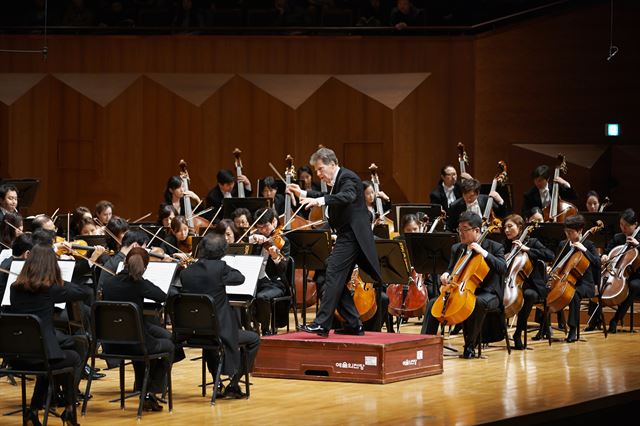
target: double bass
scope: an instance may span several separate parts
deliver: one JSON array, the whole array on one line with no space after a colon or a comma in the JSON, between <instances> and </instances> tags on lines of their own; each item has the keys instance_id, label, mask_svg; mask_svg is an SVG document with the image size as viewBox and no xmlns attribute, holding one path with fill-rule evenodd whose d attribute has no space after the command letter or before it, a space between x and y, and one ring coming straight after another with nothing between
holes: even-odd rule
<instances>
[{"instance_id":1,"label":"double bass","mask_svg":"<svg viewBox=\"0 0 640 426\"><path fill-rule=\"evenodd\" d=\"M292 206L294 199L290 193L286 192L285 193L284 214L279 219L280 225L284 225L284 230L287 231L308 225L310 222L298 215L293 216L292 211ZM285 185L289 186L296 175L296 170L293 162L293 158L291 155L287 155L285 159L287 165L284 176L285 178Z\"/></svg>"},{"instance_id":2,"label":"double bass","mask_svg":"<svg viewBox=\"0 0 640 426\"><path fill-rule=\"evenodd\" d=\"M602 267L602 273L601 298L603 306L616 306L621 304L629 295L629 289L627 280L630 274L640 266L640 257L637 249L628 243L614 247L609 254L609 258ZM640 235L640 227L637 227L631 238L638 239Z\"/></svg>"},{"instance_id":3,"label":"double bass","mask_svg":"<svg viewBox=\"0 0 640 426\"><path fill-rule=\"evenodd\" d=\"M562 174L567 174L567 169L565 157L563 154L558 154L557 159L558 163L555 168L551 194L550 196L551 200L549 205L543 209L543 217L545 222L563 223L567 217L573 216L577 214L578 210L576 206L561 199L559 195L560 189L560 184L555 180Z\"/></svg>"},{"instance_id":4,"label":"double bass","mask_svg":"<svg viewBox=\"0 0 640 426\"><path fill-rule=\"evenodd\" d=\"M500 160L498 163L498 172L495 176L492 182L490 193L496 191L498 184L503 185L507 182L507 166L504 160ZM494 200L491 196L489 196L482 216L484 223L491 223L495 218L494 214L492 209Z\"/></svg>"},{"instance_id":5,"label":"double bass","mask_svg":"<svg viewBox=\"0 0 640 426\"><path fill-rule=\"evenodd\" d=\"M234 166L236 170L236 175L239 176L243 174L242 169L242 162L240 157L242 152L239 148L235 148L233 152L234 158L235 156ZM236 184L237 186L237 198L245 198L244 183L238 180Z\"/></svg>"},{"instance_id":6,"label":"double bass","mask_svg":"<svg viewBox=\"0 0 640 426\"><path fill-rule=\"evenodd\" d=\"M459 150L458 156L458 160L460 172L460 174L467 173L466 171L466 167L469 163L469 158L465 150L465 146L462 142L458 142L457 146L458 152Z\"/></svg>"},{"instance_id":7,"label":"double bass","mask_svg":"<svg viewBox=\"0 0 640 426\"><path fill-rule=\"evenodd\" d=\"M379 177L377 172L378 168L376 164L372 163L368 168L371 173L371 180L373 187L375 195L375 211L376 211L375 215L374 224L379 223L387 226L388 232L391 239L398 235L395 231L393 221L385 215L389 212L384 212L382 200L378 195L380 191L380 186Z\"/></svg>"},{"instance_id":8,"label":"double bass","mask_svg":"<svg viewBox=\"0 0 640 426\"><path fill-rule=\"evenodd\" d=\"M194 217L190 197L185 194L183 197L185 216L189 228L191 232L198 234L201 228L207 228L211 222L199 216ZM187 169L187 163L182 158L179 163L180 177L182 181L182 188L185 193L189 190L190 178ZM189 253L192 250L188 250Z\"/></svg>"},{"instance_id":9,"label":"double bass","mask_svg":"<svg viewBox=\"0 0 640 426\"><path fill-rule=\"evenodd\" d=\"M468 247L457 261L450 277L450 281L445 290L438 297L432 307L431 314L440 322L445 325L455 325L463 322L470 316L474 309L476 300L475 291L487 275L490 269L484 258ZM476 243L481 244L490 232L496 232L502 227L501 223L496 222L488 226Z\"/></svg>"},{"instance_id":10,"label":"double bass","mask_svg":"<svg viewBox=\"0 0 640 426\"><path fill-rule=\"evenodd\" d=\"M533 269L533 265L527 253L522 250L522 248L514 244L510 252L506 257L507 269L507 274L505 278L505 284L503 302L506 318L510 318L518 314L522 308L524 301L522 286L526 278L529 277ZM518 240L526 245L526 241L532 230L536 228L539 224L535 223L525 228Z\"/></svg>"},{"instance_id":11,"label":"double bass","mask_svg":"<svg viewBox=\"0 0 640 426\"><path fill-rule=\"evenodd\" d=\"M546 301L549 312L554 313L562 310L569 304L574 295L576 284L588 268L590 263L586 255L572 246L562 258L558 258L552 267L547 284L549 290ZM604 228L603 221L597 221L597 226L591 228L579 239L582 244L588 237ZM560 254L569 242L568 239Z\"/></svg>"}]
</instances>

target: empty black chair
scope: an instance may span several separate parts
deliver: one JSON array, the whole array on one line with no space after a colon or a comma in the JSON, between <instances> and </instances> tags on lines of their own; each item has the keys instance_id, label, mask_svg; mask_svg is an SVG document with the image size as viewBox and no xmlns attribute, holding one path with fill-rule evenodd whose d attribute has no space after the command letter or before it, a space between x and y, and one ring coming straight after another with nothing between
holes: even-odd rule
<instances>
[{"instance_id":1,"label":"empty black chair","mask_svg":"<svg viewBox=\"0 0 640 426\"><path fill-rule=\"evenodd\" d=\"M290 310L293 310L296 329L298 325L296 298L295 275L295 263L293 257L289 257L289 261L286 272L288 281L288 293L283 296L273 298L271 301L271 333L276 335L278 327L282 327L286 325L287 332L289 332L290 327L289 322L289 314ZM287 309L282 308L283 304Z\"/></svg>"},{"instance_id":2,"label":"empty black chair","mask_svg":"<svg viewBox=\"0 0 640 426\"><path fill-rule=\"evenodd\" d=\"M27 407L26 402L26 389L25 380L26 376L46 376L48 380L47 398L45 403L43 424L46 426L48 418L50 404L54 390L54 377L63 374L73 375L73 366L53 370L49 363L49 356L47 348L42 337L41 322L37 316L20 314L0 314L0 355L10 366L12 362L26 363L30 366L33 362L33 367L27 369L7 367L0 368L0 374L6 374L21 377L21 388L23 424L26 424Z\"/></svg>"},{"instance_id":3,"label":"empty black chair","mask_svg":"<svg viewBox=\"0 0 640 426\"><path fill-rule=\"evenodd\" d=\"M186 342L182 343L183 347L201 348L203 352L202 361L202 374L201 378L202 396L206 396L206 370L204 350L211 350L216 351L218 362L217 369L214 376L213 390L211 400L211 405L215 405L216 391L221 381L221 375L225 354L224 347L220 335L220 326L213 298L206 294L190 294L182 293L171 297L167 303L167 308L169 315L172 319L172 327L174 342L178 343L186 338ZM240 343L241 354L245 372L245 390L247 397L250 395L246 348Z\"/></svg>"},{"instance_id":4,"label":"empty black chair","mask_svg":"<svg viewBox=\"0 0 640 426\"><path fill-rule=\"evenodd\" d=\"M92 329L93 339L90 351L91 361L91 368L95 370L95 358L109 359L116 359L120 361L120 405L123 410L125 406L124 375L124 366L125 360L138 361L144 362L145 366L144 378L141 389L137 416L139 420L142 415L143 403L148 387L151 360L159 359L166 360L169 365L167 376L168 400L169 408L171 412L173 407L171 377L171 368L172 354L168 352L148 353L145 343L145 336L141 309L136 304L128 302L100 301L94 303L92 307ZM111 349L115 347L127 348L139 354L124 353ZM91 375L89 375L85 395L90 395L90 389L92 381ZM81 414L85 415L88 401L85 397ZM97 354L97 349L100 344L104 350Z\"/></svg>"}]
</instances>

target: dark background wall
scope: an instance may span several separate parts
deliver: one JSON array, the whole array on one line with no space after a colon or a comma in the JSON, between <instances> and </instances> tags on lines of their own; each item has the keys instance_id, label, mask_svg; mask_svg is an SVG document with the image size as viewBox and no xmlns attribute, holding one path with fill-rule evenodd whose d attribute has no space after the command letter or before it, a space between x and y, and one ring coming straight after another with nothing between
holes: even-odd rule
<instances>
[{"instance_id":1,"label":"dark background wall","mask_svg":"<svg viewBox=\"0 0 640 426\"><path fill-rule=\"evenodd\" d=\"M396 201L426 202L443 164L456 162L456 142L465 142L472 162L470 172L483 181L491 181L498 160L507 160L518 211L522 194L530 185L529 172L543 160L553 164L554 148L540 145L560 145L569 160L568 178L582 195L592 187L613 198L616 209L639 205L636 195L637 164L640 157L638 114L640 43L633 26L640 7L632 1L617 3L615 41L621 50L612 62L606 62L609 33L609 5L594 5L555 15L532 19L477 36L431 37L108 36L50 36L47 62L37 55L1 54L0 63L0 93L8 92L16 78L42 72L43 78L13 101L0 104L0 177L38 177L42 184L30 213L66 210L105 198L115 202L117 214L132 218L157 209L167 177L176 174L179 159L188 161L193 187L202 197L214 185L217 169L233 165L232 149L241 148L246 174L253 180L271 173L268 161L283 169L285 155L293 154L296 165L304 164L319 143L334 148L343 163L366 177L369 163L379 164L382 187ZM39 37L0 35L0 48L39 48L42 42ZM608 121L620 122L623 135L615 140L604 137L604 124ZM170 78L171 84L160 84L154 73ZM202 91L210 90L210 96L194 101ZM415 78L405 73L421 73Z\"/></svg>"}]
</instances>

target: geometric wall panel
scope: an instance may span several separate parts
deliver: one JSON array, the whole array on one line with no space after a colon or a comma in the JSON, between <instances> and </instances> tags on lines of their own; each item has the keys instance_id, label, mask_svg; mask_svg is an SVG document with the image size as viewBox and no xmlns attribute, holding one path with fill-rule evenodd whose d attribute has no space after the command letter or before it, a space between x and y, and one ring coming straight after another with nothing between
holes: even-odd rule
<instances>
[{"instance_id":1,"label":"geometric wall panel","mask_svg":"<svg viewBox=\"0 0 640 426\"><path fill-rule=\"evenodd\" d=\"M175 73L149 73L144 75L146 76L169 90L178 96L198 107L200 106L221 87L229 81L233 76L233 74L223 74L201 73L197 74Z\"/></svg>"},{"instance_id":2,"label":"geometric wall panel","mask_svg":"<svg viewBox=\"0 0 640 426\"><path fill-rule=\"evenodd\" d=\"M269 94L295 110L311 96L329 79L330 75L296 74L241 74L242 77Z\"/></svg>"},{"instance_id":3,"label":"geometric wall panel","mask_svg":"<svg viewBox=\"0 0 640 426\"><path fill-rule=\"evenodd\" d=\"M401 73L397 74L366 74L334 75L335 78L379 102L393 110L431 74L429 73Z\"/></svg>"},{"instance_id":4,"label":"geometric wall panel","mask_svg":"<svg viewBox=\"0 0 640 426\"><path fill-rule=\"evenodd\" d=\"M0 101L9 107L12 104L23 95L44 78L46 74L38 73L4 73L0 75Z\"/></svg>"},{"instance_id":5,"label":"geometric wall panel","mask_svg":"<svg viewBox=\"0 0 640 426\"><path fill-rule=\"evenodd\" d=\"M80 93L103 107L105 107L129 87L141 74L135 73L69 73L55 73L53 76Z\"/></svg>"}]
</instances>

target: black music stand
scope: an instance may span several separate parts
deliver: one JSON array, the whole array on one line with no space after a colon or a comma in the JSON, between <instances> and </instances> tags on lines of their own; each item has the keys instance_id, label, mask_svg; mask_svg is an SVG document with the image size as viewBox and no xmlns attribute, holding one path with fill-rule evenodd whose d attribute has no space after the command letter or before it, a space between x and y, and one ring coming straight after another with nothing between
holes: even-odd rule
<instances>
[{"instance_id":1,"label":"black music stand","mask_svg":"<svg viewBox=\"0 0 640 426\"><path fill-rule=\"evenodd\" d=\"M372 229L374 237L376 237L380 239L389 239L390 237L390 233L388 224L384 223L385 224L378 224L374 225L373 229Z\"/></svg>"},{"instance_id":2,"label":"black music stand","mask_svg":"<svg viewBox=\"0 0 640 426\"><path fill-rule=\"evenodd\" d=\"M560 249L559 245L562 240L566 239L564 232L564 223L557 223L543 222L531 232L531 237L537 238L544 245L549 248L552 248L557 255Z\"/></svg>"},{"instance_id":3,"label":"black music stand","mask_svg":"<svg viewBox=\"0 0 640 426\"><path fill-rule=\"evenodd\" d=\"M290 255L294 258L295 268L303 270L303 283L302 308L301 312L302 318L302 324L306 324L306 312L307 276L309 270L319 270L326 269L326 260L329 256L331 244L330 233L325 230L300 230L289 232L287 235L291 249ZM295 289L295 283L292 283L292 289ZM294 294L294 298L293 303L296 303Z\"/></svg>"},{"instance_id":4,"label":"black music stand","mask_svg":"<svg viewBox=\"0 0 640 426\"><path fill-rule=\"evenodd\" d=\"M579 212L585 218L585 230L596 225L598 220L602 221L604 225L604 229L598 233L590 235L589 239L596 245L596 247L604 249L608 241L610 241L619 230L619 220L621 212L609 211L605 212Z\"/></svg>"},{"instance_id":5,"label":"black music stand","mask_svg":"<svg viewBox=\"0 0 640 426\"><path fill-rule=\"evenodd\" d=\"M394 225L396 230L400 231L400 222L403 216L407 214L411 214L422 213L427 215L431 221L435 220L441 213L443 207L439 204L417 203L399 203L397 204L393 204L393 210L395 214Z\"/></svg>"},{"instance_id":6,"label":"black music stand","mask_svg":"<svg viewBox=\"0 0 640 426\"><path fill-rule=\"evenodd\" d=\"M27 178L23 179L0 179L0 185L11 185L16 187L19 197L19 201L18 208L27 208L31 206L35 198L39 184L39 180L31 178Z\"/></svg>"},{"instance_id":7,"label":"black music stand","mask_svg":"<svg viewBox=\"0 0 640 426\"><path fill-rule=\"evenodd\" d=\"M250 197L246 198L223 198L222 207L223 218L231 219L231 214L238 208L247 208L253 217L257 209L272 207L272 200L267 198L257 197Z\"/></svg>"}]
</instances>

